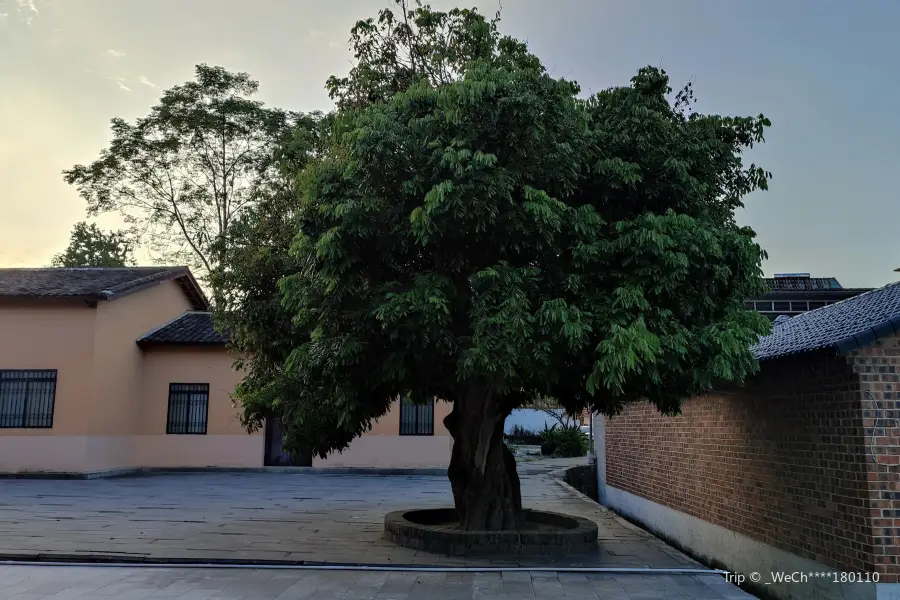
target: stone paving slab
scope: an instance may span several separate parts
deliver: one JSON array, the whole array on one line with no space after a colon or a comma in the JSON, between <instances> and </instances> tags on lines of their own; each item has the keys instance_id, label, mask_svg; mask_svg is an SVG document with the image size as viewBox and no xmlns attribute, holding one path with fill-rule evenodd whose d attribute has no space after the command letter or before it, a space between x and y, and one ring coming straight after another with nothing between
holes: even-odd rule
<instances>
[{"instance_id":1,"label":"stone paving slab","mask_svg":"<svg viewBox=\"0 0 900 600\"><path fill-rule=\"evenodd\" d=\"M256 600L396 600L556 600L562 597L581 600L749 600L753 597L715 575L694 576L680 575L588 575L524 572L478 573L341 572L313 570L265 570L18 566L0 567L0 600L145 600L165 598L183 600L251 599Z\"/></svg>"},{"instance_id":2,"label":"stone paving slab","mask_svg":"<svg viewBox=\"0 0 900 600\"><path fill-rule=\"evenodd\" d=\"M147 477L88 480L0 480L0 557L28 559L50 556L64 559L107 558L128 560L239 561L285 561L316 564L327 563L435 565L694 567L703 566L545 474L558 466L551 464L522 472L523 503L527 507L566 513L591 519L599 525L600 549L596 554L569 558L519 557L447 557L399 547L382 539L384 514L406 508L447 506L451 495L447 478L430 476L353 476L312 474L230 473L162 475Z\"/></svg>"}]
</instances>

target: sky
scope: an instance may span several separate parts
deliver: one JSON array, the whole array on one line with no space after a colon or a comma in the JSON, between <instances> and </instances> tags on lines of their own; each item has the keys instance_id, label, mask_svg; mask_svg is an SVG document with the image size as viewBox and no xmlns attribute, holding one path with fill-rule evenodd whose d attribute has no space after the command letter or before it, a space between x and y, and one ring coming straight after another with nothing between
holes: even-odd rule
<instances>
[{"instance_id":1,"label":"sky","mask_svg":"<svg viewBox=\"0 0 900 600\"><path fill-rule=\"evenodd\" d=\"M899 3L895 0L555 0L503 0L503 31L526 41L553 74L578 81L587 93L626 83L642 65L660 66L669 72L675 89L692 80L701 112L742 115L764 114L773 121L765 143L747 156L773 173L770 191L749 195L738 220L754 228L768 255L765 273L806 272L819 277L835 276L846 287L877 287L900 279L893 269L900 266L900 212L895 175L900 154L900 68ZM194 65L202 62L249 73L260 82L259 100L285 109L306 111L331 108L323 83L330 74L346 74L352 62L346 39L355 20L374 15L391 0L0 0L0 266L44 266L66 246L72 225L85 217L85 202L62 179L61 170L93 161L110 140L109 122L114 116L132 120L147 114L163 90L192 79ZM498 0L460 3L493 15ZM106 229L120 225L117 216L107 215L97 221ZM432 6L446 10L458 2L434 0Z\"/></svg>"}]
</instances>

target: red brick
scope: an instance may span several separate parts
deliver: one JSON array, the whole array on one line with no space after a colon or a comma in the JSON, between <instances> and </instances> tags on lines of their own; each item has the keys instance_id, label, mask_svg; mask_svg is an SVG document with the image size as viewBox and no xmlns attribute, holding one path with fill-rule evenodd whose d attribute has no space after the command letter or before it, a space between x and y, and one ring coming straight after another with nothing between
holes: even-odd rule
<instances>
[{"instance_id":1,"label":"red brick","mask_svg":"<svg viewBox=\"0 0 900 600\"><path fill-rule=\"evenodd\" d=\"M606 463L608 484L834 568L849 571L877 571L895 582L900 571L900 498L893 498L900 488L900 411L892 395L900 393L897 375L900 371L900 340L894 339L853 353L848 357L804 355L763 363L761 372L742 389L735 388L687 400L679 417L663 417L648 402L631 404L620 414L608 420L606 430ZM892 366L897 373L878 372Z\"/></svg>"}]
</instances>

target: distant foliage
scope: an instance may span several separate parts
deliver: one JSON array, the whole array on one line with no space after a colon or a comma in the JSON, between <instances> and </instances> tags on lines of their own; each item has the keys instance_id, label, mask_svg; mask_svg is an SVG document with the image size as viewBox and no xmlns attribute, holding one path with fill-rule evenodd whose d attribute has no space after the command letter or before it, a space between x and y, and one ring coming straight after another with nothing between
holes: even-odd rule
<instances>
[{"instance_id":1,"label":"distant foliage","mask_svg":"<svg viewBox=\"0 0 900 600\"><path fill-rule=\"evenodd\" d=\"M555 424L551 427L547 427L540 433L541 441L541 455L563 458L580 457L586 455L589 449L589 442L588 438L577 425L563 425Z\"/></svg>"},{"instance_id":2,"label":"distant foliage","mask_svg":"<svg viewBox=\"0 0 900 600\"><path fill-rule=\"evenodd\" d=\"M520 425L516 425L511 429L510 433L505 435L506 440L510 443L514 444L531 445L540 445L542 441L542 438L540 434L534 431L529 430Z\"/></svg>"},{"instance_id":3,"label":"distant foliage","mask_svg":"<svg viewBox=\"0 0 900 600\"><path fill-rule=\"evenodd\" d=\"M131 226L131 235L163 263L191 265L202 279L207 280L221 260L219 252L232 224L258 201L259 195L277 184L276 148L288 140L299 115L266 107L254 98L259 84L246 73L232 73L218 66L197 65L194 80L164 91L158 104L147 115L130 123L115 117L111 124L112 140L93 163L73 167L62 172L67 183L74 185L86 203L89 216L110 212L121 214Z\"/></svg>"},{"instance_id":4,"label":"distant foliage","mask_svg":"<svg viewBox=\"0 0 900 600\"><path fill-rule=\"evenodd\" d=\"M104 232L94 223L79 222L74 227L72 231L69 244L65 251L54 256L51 262L51 267L126 267L135 265L132 250L132 246L127 232L119 231Z\"/></svg>"}]
</instances>

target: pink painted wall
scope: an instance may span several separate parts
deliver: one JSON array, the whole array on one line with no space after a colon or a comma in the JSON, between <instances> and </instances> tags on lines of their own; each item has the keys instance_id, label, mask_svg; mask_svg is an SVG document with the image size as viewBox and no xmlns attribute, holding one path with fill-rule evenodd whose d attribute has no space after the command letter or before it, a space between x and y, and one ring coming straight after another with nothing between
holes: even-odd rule
<instances>
[{"instance_id":1,"label":"pink painted wall","mask_svg":"<svg viewBox=\"0 0 900 600\"><path fill-rule=\"evenodd\" d=\"M0 299L0 369L58 369L53 428L49 429L0 429L0 472L92 472L140 467L257 467L263 465L264 437L261 431L249 436L239 423L240 408L233 403L230 395L242 376L232 368L233 358L222 348L180 348L167 345L142 351L135 342L139 336L192 308L177 283L167 282L92 308L80 301L52 299ZM399 405L395 402L390 412L374 423L371 431L353 442L347 450L314 462L314 466L445 467L449 462L452 441L442 422L451 407L442 401L435 404L435 436L399 436ZM210 387L208 435L166 435L169 383L208 383Z\"/></svg>"},{"instance_id":2,"label":"pink painted wall","mask_svg":"<svg viewBox=\"0 0 900 600\"><path fill-rule=\"evenodd\" d=\"M178 282L172 281L157 285L110 302L98 303L96 320L93 375L95 394L90 410L87 462L88 470L99 471L139 466L131 438L139 429L141 412L143 355L135 341L146 332L179 316L192 307Z\"/></svg>"},{"instance_id":3,"label":"pink painted wall","mask_svg":"<svg viewBox=\"0 0 900 600\"><path fill-rule=\"evenodd\" d=\"M84 303L54 299L19 300L0 297L0 369L54 369L58 370L53 425L52 429L0 429L0 472L37 471L46 470L81 471L85 468L86 440L89 416L94 390L92 373L94 356L94 334L97 311Z\"/></svg>"},{"instance_id":4,"label":"pink painted wall","mask_svg":"<svg viewBox=\"0 0 900 600\"><path fill-rule=\"evenodd\" d=\"M230 395L243 376L233 368L234 357L222 348L160 346L143 351L142 397L139 424L135 438L135 465L143 467L262 467L264 457L264 436L262 432L248 434L239 421L241 410ZM166 435L169 383L207 383L210 387L207 435Z\"/></svg>"},{"instance_id":5,"label":"pink painted wall","mask_svg":"<svg viewBox=\"0 0 900 600\"><path fill-rule=\"evenodd\" d=\"M373 423L371 431L356 439L342 453L333 453L325 459L314 458L313 466L354 467L436 467L443 468L449 465L452 443L452 439L442 421L453 407L450 403L439 401L435 403L434 416L434 436L400 436L400 412L399 401L395 401L387 414Z\"/></svg>"},{"instance_id":6,"label":"pink painted wall","mask_svg":"<svg viewBox=\"0 0 900 600\"><path fill-rule=\"evenodd\" d=\"M15 436L83 435L87 433L92 401L95 392L93 383L94 345L97 311L82 302L47 299L24 301L0 298L0 369L54 369L58 371L53 429L0 429L0 436Z\"/></svg>"}]
</instances>

